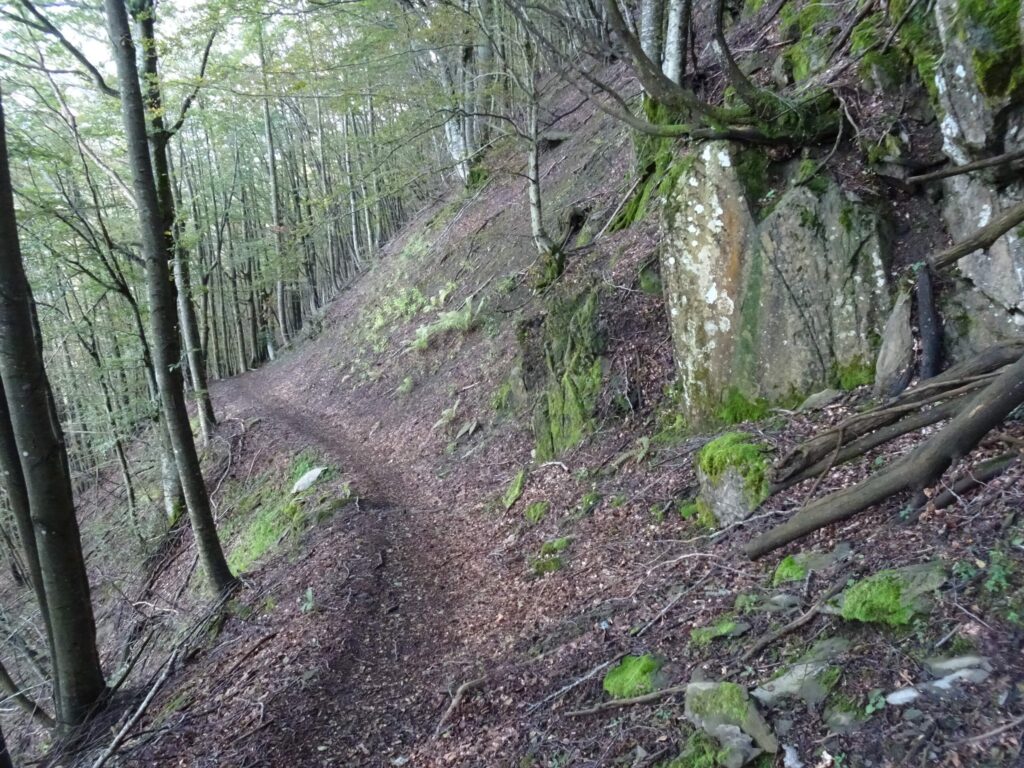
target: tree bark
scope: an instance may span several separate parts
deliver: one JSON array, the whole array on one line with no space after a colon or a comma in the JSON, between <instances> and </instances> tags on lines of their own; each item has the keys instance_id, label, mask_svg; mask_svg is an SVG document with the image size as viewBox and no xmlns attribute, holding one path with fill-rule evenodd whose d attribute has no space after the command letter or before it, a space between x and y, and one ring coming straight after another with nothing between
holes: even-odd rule
<instances>
[{"instance_id":1,"label":"tree bark","mask_svg":"<svg viewBox=\"0 0 1024 768\"><path fill-rule=\"evenodd\" d=\"M50 385L45 372L31 296L20 253L8 159L2 106L0 102L0 373L10 426L0 429L13 435L30 513L52 635L51 657L59 696L57 700L58 718L63 725L74 726L83 722L106 693L96 645L96 632L89 587L74 506L69 465ZM7 483L19 484L17 477Z\"/></svg>"}]
</instances>

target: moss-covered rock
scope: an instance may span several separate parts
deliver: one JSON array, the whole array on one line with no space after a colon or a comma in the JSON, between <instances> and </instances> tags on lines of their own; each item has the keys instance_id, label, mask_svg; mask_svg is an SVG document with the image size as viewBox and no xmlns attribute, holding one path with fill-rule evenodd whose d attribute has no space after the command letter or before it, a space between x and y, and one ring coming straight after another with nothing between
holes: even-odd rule
<instances>
[{"instance_id":1,"label":"moss-covered rock","mask_svg":"<svg viewBox=\"0 0 1024 768\"><path fill-rule=\"evenodd\" d=\"M887 275L889 252L888 228L882 211L850 197L812 161L772 164L761 149L739 149L728 142L708 142L695 156L694 166L680 177L665 206L661 272L670 317L680 394L679 409L687 426L698 429L763 417L771 404L795 407L805 394L839 382L861 382L869 371L890 302ZM766 177L787 189L767 206ZM759 167L751 153L765 161Z\"/></svg>"},{"instance_id":2,"label":"moss-covered rock","mask_svg":"<svg viewBox=\"0 0 1024 768\"><path fill-rule=\"evenodd\" d=\"M755 442L749 434L742 432L729 432L705 445L698 455L698 477L701 489L697 510L699 520L703 510L721 525L728 525L746 519L768 495L770 488L768 477L768 463L764 448Z\"/></svg>"},{"instance_id":3,"label":"moss-covered rock","mask_svg":"<svg viewBox=\"0 0 1024 768\"><path fill-rule=\"evenodd\" d=\"M849 586L840 597L839 613L845 619L863 622L880 623L895 627L904 626L910 623L914 616L929 610L931 594L943 584L946 578L941 563L927 563L903 568L880 571Z\"/></svg>"},{"instance_id":4,"label":"moss-covered rock","mask_svg":"<svg viewBox=\"0 0 1024 768\"><path fill-rule=\"evenodd\" d=\"M600 355L604 345L598 327L599 294L596 288L585 291L573 299L557 300L542 325L544 362L547 375L534 415L534 429L536 440L536 455L539 460L550 459L577 445L592 431L603 379Z\"/></svg>"},{"instance_id":5,"label":"moss-covered rock","mask_svg":"<svg viewBox=\"0 0 1024 768\"><path fill-rule=\"evenodd\" d=\"M525 469L521 469L516 473L502 497L501 501L505 509L508 510L517 502L522 495L524 489L527 474Z\"/></svg>"},{"instance_id":6,"label":"moss-covered rock","mask_svg":"<svg viewBox=\"0 0 1024 768\"><path fill-rule=\"evenodd\" d=\"M771 730L742 686L731 682L691 682L687 687L685 697L685 715L693 724L718 741L723 751L719 754L720 764L728 766L740 766L764 752L774 755L778 750L778 743Z\"/></svg>"},{"instance_id":7,"label":"moss-covered rock","mask_svg":"<svg viewBox=\"0 0 1024 768\"><path fill-rule=\"evenodd\" d=\"M690 644L697 649L707 648L714 639L738 637L750 630L750 624L736 620L730 617L724 617L712 625L693 629L690 634Z\"/></svg>"},{"instance_id":8,"label":"moss-covered rock","mask_svg":"<svg viewBox=\"0 0 1024 768\"><path fill-rule=\"evenodd\" d=\"M656 675L663 664L656 658L648 653L640 656L628 655L605 675L602 686L606 693L616 699L631 698L649 693L655 690L656 684Z\"/></svg>"}]
</instances>

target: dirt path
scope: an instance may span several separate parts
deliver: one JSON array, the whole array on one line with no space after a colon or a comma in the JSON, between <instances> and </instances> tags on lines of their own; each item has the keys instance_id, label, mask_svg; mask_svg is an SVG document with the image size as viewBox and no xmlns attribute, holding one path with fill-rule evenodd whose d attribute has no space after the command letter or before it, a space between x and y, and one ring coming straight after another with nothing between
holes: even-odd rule
<instances>
[{"instance_id":1,"label":"dirt path","mask_svg":"<svg viewBox=\"0 0 1024 768\"><path fill-rule=\"evenodd\" d=\"M275 607L252 619L230 618L213 647L193 661L154 709L174 712L166 720L176 726L129 762L134 765L245 766L381 766L429 763L408 756L426 749L452 691L475 672L460 664L466 642L472 639L480 622L468 616L481 604L466 597L477 594L488 572L477 563L480 546L436 493L437 486L365 439L375 429L374 403L341 403L330 386L309 380L312 349L214 387L215 405L223 420L249 424L242 464L312 449L337 468L360 498L308 533L299 561L278 558L248 575L241 601L254 606L273 598ZM304 612L300 606L307 589L312 590L316 610Z\"/></svg>"}]
</instances>

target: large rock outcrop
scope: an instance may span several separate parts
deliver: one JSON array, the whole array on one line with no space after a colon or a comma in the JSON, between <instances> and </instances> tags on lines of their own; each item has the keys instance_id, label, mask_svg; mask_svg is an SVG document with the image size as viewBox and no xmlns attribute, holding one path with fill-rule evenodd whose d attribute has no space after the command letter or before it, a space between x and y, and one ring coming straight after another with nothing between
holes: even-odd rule
<instances>
[{"instance_id":1,"label":"large rock outcrop","mask_svg":"<svg viewBox=\"0 0 1024 768\"><path fill-rule=\"evenodd\" d=\"M934 13L942 51L935 68L936 108L943 136L943 150L953 163L962 165L977 159L1024 148L1024 14L1018 0L980 3L976 0L937 0ZM966 283L948 294L943 306L948 333L957 352L977 349L998 340L1024 334L1024 238L1013 229L987 249L963 258L957 265ZM946 179L943 212L946 226L954 241L965 239L1005 210L1024 199L1024 180L999 179L994 172L956 176Z\"/></svg>"},{"instance_id":2,"label":"large rock outcrop","mask_svg":"<svg viewBox=\"0 0 1024 768\"><path fill-rule=\"evenodd\" d=\"M879 334L890 305L886 268L887 244L884 220L875 209L847 196L835 183L821 175L801 184L790 184L768 213L759 221L738 166L740 149L727 142L709 142L698 148L666 201L661 261L684 411L693 426L712 423L727 400L790 402L829 383L864 383L869 380Z\"/></svg>"}]
</instances>

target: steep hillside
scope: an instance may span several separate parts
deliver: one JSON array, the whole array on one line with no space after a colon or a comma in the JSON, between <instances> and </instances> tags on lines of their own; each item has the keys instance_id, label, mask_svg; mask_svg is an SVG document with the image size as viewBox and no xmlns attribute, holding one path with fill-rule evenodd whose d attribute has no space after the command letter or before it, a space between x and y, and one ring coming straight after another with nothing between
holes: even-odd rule
<instances>
[{"instance_id":1,"label":"steep hillside","mask_svg":"<svg viewBox=\"0 0 1024 768\"><path fill-rule=\"evenodd\" d=\"M738 165L699 147L658 191L633 175L636 147L626 129L566 87L549 107L557 119L541 157L548 213L569 231L565 275L544 288L531 241L521 152L492 150L475 185L423 210L324 314L308 337L273 363L212 387L221 438L211 465L230 561L246 573L228 615L180 660L122 753L131 765L712 766L753 758L758 765L1013 765L1020 757L1021 468L1018 464L967 497L908 519L901 496L753 564L741 546L812 497L852 484L928 434L910 434L773 496L746 522L717 522L712 480L736 470L741 496L765 482L766 462L866 407L879 335L889 312L893 259L870 261L797 302L830 321L838 339L853 339L849 355L832 343L822 367L771 343L800 337L783 305L766 299L788 288L765 274L754 335L723 331L760 361L750 368L717 368L716 401L697 412L681 356L718 351L706 317L687 347L670 329L680 309L708 294L702 277L673 271L672 253L690 225L714 236L716 224L698 220L718 192L687 198L710 174L699 164L717 162L719 174ZM810 242L803 232L830 216L849 222L847 182L786 186L799 161L781 157L775 219L738 210L747 193L721 193L724 237L735 237L745 216L753 239L796 238L814 260L836 246L830 223ZM852 247L858 254L869 239L897 255L942 241L942 223L929 201L905 195L898 212L927 216L922 228L890 236L870 222ZM151 602L173 606L194 598L188 549L157 580ZM853 280L852 325L827 307ZM795 409L806 396L830 384L844 384L811 407ZM328 468L308 489L295 493L291 485L317 466ZM158 679L157 654L138 673L139 681ZM1000 440L1020 441L1024 429L1015 421ZM1001 454L993 442L971 460ZM615 69L620 87L632 87L623 69ZM651 196L645 217L637 194ZM881 289L865 298L860 283Z\"/></svg>"}]
</instances>

